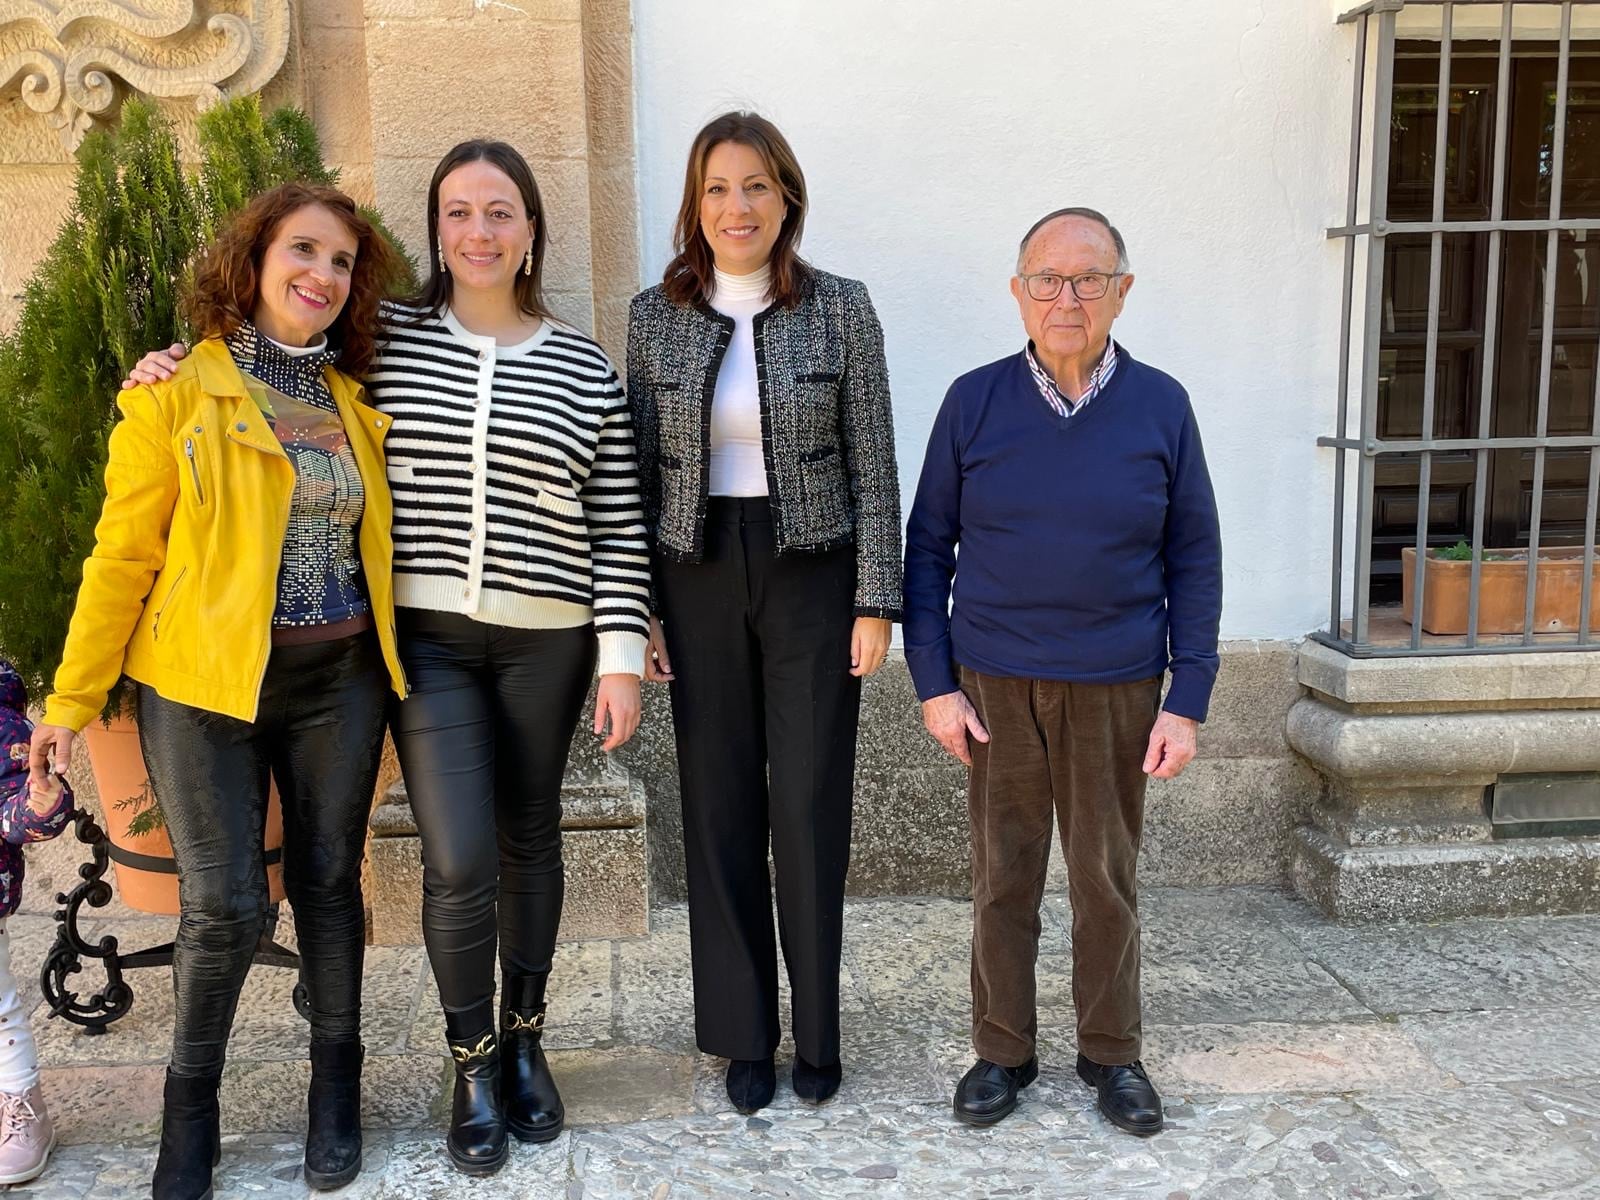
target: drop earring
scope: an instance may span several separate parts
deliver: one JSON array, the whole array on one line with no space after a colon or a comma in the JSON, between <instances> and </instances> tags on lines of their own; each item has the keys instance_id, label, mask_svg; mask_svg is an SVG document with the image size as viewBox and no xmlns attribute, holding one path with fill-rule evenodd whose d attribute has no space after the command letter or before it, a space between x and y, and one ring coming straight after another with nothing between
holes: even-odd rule
<instances>
[{"instance_id":1,"label":"drop earring","mask_svg":"<svg viewBox=\"0 0 1600 1200\"><path fill-rule=\"evenodd\" d=\"M445 255L441 243L437 250L437 256L439 269L441 273L448 273L445 260Z\"/></svg>"},{"instance_id":2,"label":"drop earring","mask_svg":"<svg viewBox=\"0 0 1600 1200\"><path fill-rule=\"evenodd\" d=\"M533 273L533 257L532 248L531 244L525 256L523 272L525 276L531 276Z\"/></svg>"}]
</instances>

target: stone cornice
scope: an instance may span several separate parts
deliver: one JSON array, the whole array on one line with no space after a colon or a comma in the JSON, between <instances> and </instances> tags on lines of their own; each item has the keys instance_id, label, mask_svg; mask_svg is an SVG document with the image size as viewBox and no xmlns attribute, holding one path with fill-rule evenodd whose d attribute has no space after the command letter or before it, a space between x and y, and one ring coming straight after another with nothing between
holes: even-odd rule
<instances>
[{"instance_id":1,"label":"stone cornice","mask_svg":"<svg viewBox=\"0 0 1600 1200\"><path fill-rule=\"evenodd\" d=\"M94 123L112 112L121 87L152 97L191 98L202 112L220 99L259 91L283 67L293 26L289 0L66 0L0 0L0 96L19 88L21 101L53 127L68 150L75 150Z\"/></svg>"}]
</instances>

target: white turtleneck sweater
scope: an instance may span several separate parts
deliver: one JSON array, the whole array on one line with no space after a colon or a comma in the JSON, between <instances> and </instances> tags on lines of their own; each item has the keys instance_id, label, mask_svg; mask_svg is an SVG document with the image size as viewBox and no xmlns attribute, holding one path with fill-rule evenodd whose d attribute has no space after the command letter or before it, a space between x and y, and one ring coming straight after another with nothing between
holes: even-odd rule
<instances>
[{"instance_id":1,"label":"white turtleneck sweater","mask_svg":"<svg viewBox=\"0 0 1600 1200\"><path fill-rule=\"evenodd\" d=\"M735 320L735 330L717 376L710 422L709 493L715 496L748 497L768 495L768 485L764 463L760 409L753 336L752 318L769 306L770 264L749 275L732 275L715 270L715 289L710 301L714 310Z\"/></svg>"}]
</instances>

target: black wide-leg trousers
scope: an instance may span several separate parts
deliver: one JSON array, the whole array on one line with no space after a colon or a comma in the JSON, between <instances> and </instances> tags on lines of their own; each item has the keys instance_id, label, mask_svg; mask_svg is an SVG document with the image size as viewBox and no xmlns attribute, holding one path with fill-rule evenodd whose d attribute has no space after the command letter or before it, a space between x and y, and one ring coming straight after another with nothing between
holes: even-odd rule
<instances>
[{"instance_id":1,"label":"black wide-leg trousers","mask_svg":"<svg viewBox=\"0 0 1600 1200\"><path fill-rule=\"evenodd\" d=\"M797 1054L818 1067L838 1062L843 900L851 837L853 775L860 696L860 680L849 673L855 579L855 549L776 555L768 500L711 498L703 562L657 564L657 591L674 679L671 690L683 809L697 1043L705 1053L749 1061L770 1057L779 1040L777 965L768 864L769 843L775 874L778 928L792 992L792 1028Z\"/></svg>"},{"instance_id":2,"label":"black wide-leg trousers","mask_svg":"<svg viewBox=\"0 0 1600 1200\"><path fill-rule=\"evenodd\" d=\"M166 700L145 684L136 685L135 704L144 761L171 840L179 878L180 916L172 960L175 1001L172 1071L181 1076L206 1076L220 1073L241 987L250 968L269 905L263 844L270 781L278 784L284 827L284 886L294 914L313 1041L342 1041L359 1035L365 927L360 868L381 750L388 678L376 637L371 632L332 641L273 647L261 689L256 720L249 722Z\"/></svg>"},{"instance_id":3,"label":"black wide-leg trousers","mask_svg":"<svg viewBox=\"0 0 1600 1200\"><path fill-rule=\"evenodd\" d=\"M422 846L423 875L422 919L424 939L445 1011L464 1013L493 1000L496 950L506 977L549 972L565 893L561 845L561 786L573 734L592 680L597 650L593 625L551 629L521 629L488 624L457 614L402 608L397 611L401 656L412 694L396 705L391 728Z\"/></svg>"}]
</instances>

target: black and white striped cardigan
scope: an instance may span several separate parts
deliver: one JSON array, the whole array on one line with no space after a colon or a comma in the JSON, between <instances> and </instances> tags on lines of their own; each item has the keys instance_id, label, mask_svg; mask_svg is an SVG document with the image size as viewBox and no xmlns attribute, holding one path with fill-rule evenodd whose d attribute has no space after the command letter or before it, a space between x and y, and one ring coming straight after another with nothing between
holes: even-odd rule
<instances>
[{"instance_id":1,"label":"black and white striped cardigan","mask_svg":"<svg viewBox=\"0 0 1600 1200\"><path fill-rule=\"evenodd\" d=\"M385 307L383 341L365 382L374 404L393 419L384 447L393 499L394 581L396 605L470 615L489 623L522 628L562 628L594 622L599 642L598 673L642 673L648 626L649 562L630 412L615 369L595 341L560 323L547 321L536 336L519 346L497 347L493 338L472 334L447 313L432 316L393 304Z\"/></svg>"}]
</instances>

